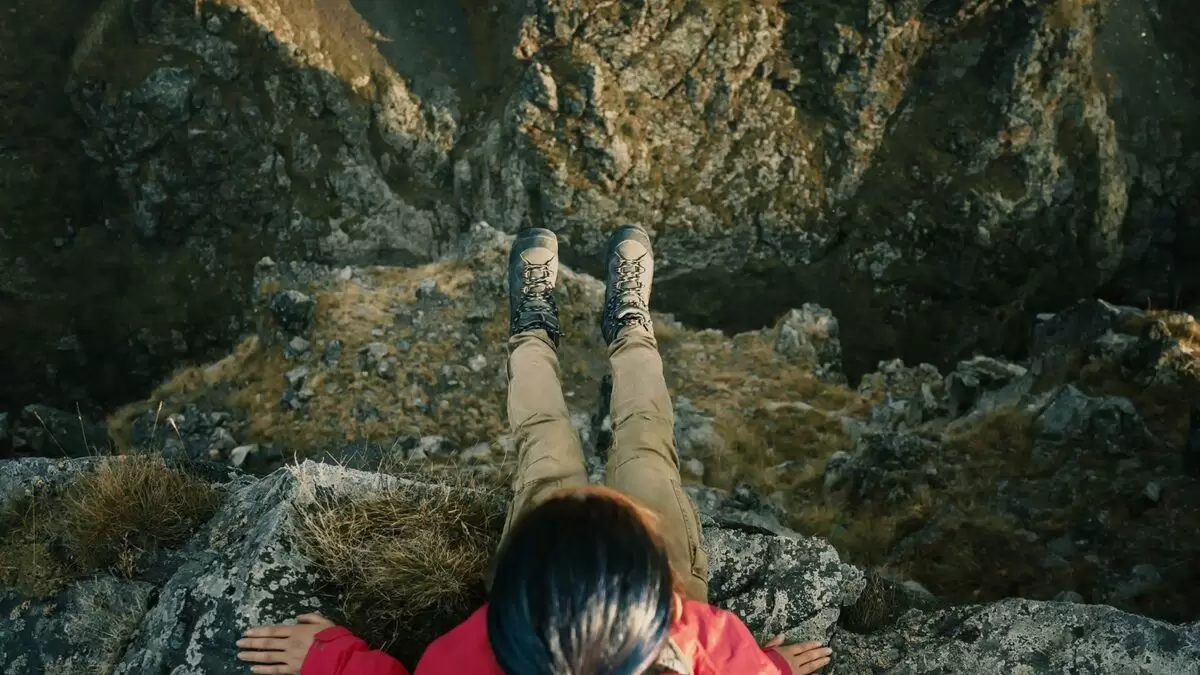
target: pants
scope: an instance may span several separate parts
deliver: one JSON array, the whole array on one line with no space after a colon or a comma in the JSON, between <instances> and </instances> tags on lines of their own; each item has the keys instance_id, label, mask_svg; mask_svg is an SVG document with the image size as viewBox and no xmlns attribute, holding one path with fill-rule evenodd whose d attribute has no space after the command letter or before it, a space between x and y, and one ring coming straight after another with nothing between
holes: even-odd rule
<instances>
[{"instance_id":1,"label":"pants","mask_svg":"<svg viewBox=\"0 0 1200 675\"><path fill-rule=\"evenodd\" d=\"M613 424L613 447L609 454L606 476L608 486L629 496L656 513L671 564L689 598L707 603L708 561L703 546L696 507L682 487L674 441L674 415L654 334L634 325L625 329L608 348L613 377L611 412ZM558 488L586 485L588 481L581 444L571 422L561 387L556 350L544 331L536 330L512 336L509 343L508 417L519 451L518 471L504 532L527 510L539 504Z\"/></svg>"}]
</instances>

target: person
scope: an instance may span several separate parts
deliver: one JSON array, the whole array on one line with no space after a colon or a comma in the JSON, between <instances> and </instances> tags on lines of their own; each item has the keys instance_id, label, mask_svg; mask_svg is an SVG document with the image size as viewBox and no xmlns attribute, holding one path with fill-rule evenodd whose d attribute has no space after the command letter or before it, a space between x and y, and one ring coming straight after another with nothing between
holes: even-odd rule
<instances>
[{"instance_id":1,"label":"person","mask_svg":"<svg viewBox=\"0 0 1200 675\"><path fill-rule=\"evenodd\" d=\"M509 258L510 318L508 416L518 448L517 478L492 576L488 603L425 650L414 675L472 674L497 675L638 675L644 673L677 673L683 675L800 675L816 672L829 663L831 651L816 642L785 645L780 635L761 647L737 616L707 604L708 563L695 506L682 487L673 437L674 415L652 326L649 304L654 267L650 238L644 230L628 224L612 233L607 252L607 290L600 324L611 362L613 441L607 468L607 486L589 486L579 437L572 427L559 378L557 349L562 333L553 293L558 275L558 240L549 229L528 229L517 234ZM251 628L238 643L240 659L253 664L250 672L268 675L408 675L401 663L318 615L299 616L296 624Z\"/></svg>"}]
</instances>

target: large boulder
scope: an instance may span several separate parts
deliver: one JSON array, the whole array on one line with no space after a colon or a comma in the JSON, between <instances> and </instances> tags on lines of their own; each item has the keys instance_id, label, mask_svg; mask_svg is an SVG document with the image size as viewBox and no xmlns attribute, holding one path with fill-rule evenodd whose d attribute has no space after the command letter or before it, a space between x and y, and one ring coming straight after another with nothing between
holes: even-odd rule
<instances>
[{"instance_id":1,"label":"large boulder","mask_svg":"<svg viewBox=\"0 0 1200 675\"><path fill-rule=\"evenodd\" d=\"M1016 599L979 606L957 607L936 612L907 614L890 630L867 636L838 631L831 645L837 655L834 672L849 675L863 675L884 672L900 675L932 675L936 673L1088 673L1135 673L1145 675L1183 675L1194 672L1200 655L1200 630L1156 621L1130 622L1130 615L1106 606L1085 606L1062 602L1036 602Z\"/></svg>"},{"instance_id":2,"label":"large boulder","mask_svg":"<svg viewBox=\"0 0 1200 675\"><path fill-rule=\"evenodd\" d=\"M23 455L81 457L108 452L110 445L110 439L105 428L84 417L81 413L70 413L43 405L32 404L24 407L18 420L11 430L0 429L0 452L7 435L11 434L12 449L15 453ZM4 426L7 420L2 420L0 426Z\"/></svg>"},{"instance_id":3,"label":"large boulder","mask_svg":"<svg viewBox=\"0 0 1200 675\"><path fill-rule=\"evenodd\" d=\"M402 479L311 462L280 470L264 479L229 476L219 484L225 495L222 507L185 547L172 553L145 579L122 580L102 574L72 584L57 597L44 602L27 602L8 589L0 589L0 608L10 620L0 624L0 659L5 675L44 671L229 675L246 672L233 643L248 625L286 620L302 612L321 611L336 616L337 601L326 593L316 567L297 553L291 519L316 498L371 499ZM966 670L982 673L1010 672L1019 665L1031 673L1057 673L1068 665L1083 673L1133 672L1184 673L1200 656L1200 634L1193 628L1162 623L1104 607L1018 601L932 612L910 611L894 626L868 635L851 634L836 626L843 607L858 602L865 586L862 572L841 562L835 551L823 540L771 534L749 526L723 526L707 520L704 530L712 568L712 600L738 613L760 640L782 632L791 639L833 640L837 672L868 673L894 667L894 672L928 673ZM35 474L44 468L35 459L0 463L0 475Z\"/></svg>"}]
</instances>

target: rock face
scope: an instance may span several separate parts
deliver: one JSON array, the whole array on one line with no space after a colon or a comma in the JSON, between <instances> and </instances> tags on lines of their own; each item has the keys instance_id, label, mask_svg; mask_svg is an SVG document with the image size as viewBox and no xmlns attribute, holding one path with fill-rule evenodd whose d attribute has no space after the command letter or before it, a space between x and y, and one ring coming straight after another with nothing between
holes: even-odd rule
<instances>
[{"instance_id":1,"label":"rock face","mask_svg":"<svg viewBox=\"0 0 1200 675\"><path fill-rule=\"evenodd\" d=\"M1149 312L1090 299L1057 314L1041 316L1032 333L1033 357L1023 366L983 357L961 362L945 379L946 413L919 422L892 410L928 409L928 385L914 386L894 364L882 364L881 373L864 378L864 384L893 381L892 394L876 406L869 418L889 420L898 431L888 434L862 433L852 455L831 459L826 470L827 485L849 484L848 496L891 505L897 489L918 512L922 493L971 495L968 500L986 504L987 518L974 519L964 514L973 507L944 502L916 519L915 531L899 540L889 555L889 567L905 570L940 594L948 591L935 576L956 566L954 551L974 550L967 558L989 557L1008 561L979 581L1006 587L1005 595L1054 597L1053 584L1065 585L1090 602L1142 608L1182 621L1191 616L1190 604L1177 602L1177 588L1194 574L1194 557L1181 551L1200 545L1191 535L1168 524L1178 517L1190 518L1200 506L1188 468L1189 403L1200 395L1198 323L1190 316L1169 312ZM857 483L877 476L871 491L853 490Z\"/></svg>"},{"instance_id":2,"label":"rock face","mask_svg":"<svg viewBox=\"0 0 1200 675\"><path fill-rule=\"evenodd\" d=\"M830 646L843 657L833 672L854 675L884 672L901 674L1047 672L1177 674L1195 673L1197 656L1194 644L1187 646L1198 636L1194 629L1163 624L1136 626L1127 623L1127 616L1106 606L1085 607L1069 603L1011 600L984 606L957 608L925 614L909 613L892 630L868 637L839 631Z\"/></svg>"},{"instance_id":3,"label":"rock face","mask_svg":"<svg viewBox=\"0 0 1200 675\"><path fill-rule=\"evenodd\" d=\"M1106 288L1121 297L1162 304L1193 297L1195 266L1179 255L1200 229L1197 201L1196 93L1185 76L1197 65L1188 27L1197 10L1185 0L1168 0L1152 11L1135 0L809 3L783 0L746 4L693 0L625 5L563 0L444 3L257 0L56 2L76 18L95 8L72 57L45 76L68 87L77 118L65 138L86 137L80 179L115 188L99 210L93 193L55 198L89 200L47 245L45 223L19 218L0 259L0 313L23 331L3 353L43 390L74 399L93 390L107 402L126 397L184 357L207 354L239 333L253 265L262 256L339 264L411 264L437 257L470 222L485 219L505 231L545 224L560 232L567 260L583 269L598 269L605 231L622 221L638 221L654 231L661 281L657 301L686 320L738 329L758 329L805 298L832 309L842 324L847 372L854 378L895 354L945 367L974 348L992 352L1021 348L1030 314ZM100 377L120 344L123 378ZM128 321L104 322L98 308L112 303ZM44 326L33 309L53 307Z\"/></svg>"},{"instance_id":4,"label":"rock face","mask_svg":"<svg viewBox=\"0 0 1200 675\"><path fill-rule=\"evenodd\" d=\"M811 305L788 313L777 327L736 335L690 329L661 314L654 320L674 405L676 448L693 497L725 522L827 537L854 563L882 564L955 603L1019 596L1047 601L1069 591L1088 601L1175 621L1190 618L1192 549L1200 546L1196 529L1181 527L1200 508L1188 458L1188 402L1200 397L1199 329L1192 317L1087 301L1033 325L1034 357L1020 364L982 355L960 362L948 374L931 365L886 361L850 390L837 371L838 331L829 310ZM145 401L130 405L108 421L118 448L150 448L174 459L210 459L262 474L294 458L321 458L368 470L400 463L449 466L480 480L493 481L509 472L517 456L506 423L504 265L511 236L477 223L453 253L415 269L263 262L258 271L258 330L224 359L181 371ZM595 279L564 266L557 295L566 334L559 351L564 394L594 479L601 480L612 429L603 379L609 370L597 320L604 287ZM283 311L303 291L303 312Z\"/></svg>"},{"instance_id":5,"label":"rock face","mask_svg":"<svg viewBox=\"0 0 1200 675\"><path fill-rule=\"evenodd\" d=\"M121 580L103 575L73 584L51 605L27 602L0 588L0 608L11 619L0 625L0 659L6 675L33 672L163 673L219 675L245 672L245 665L236 660L234 642L247 625L287 620L298 613L317 611L336 616L335 601L321 593L320 580L306 560L295 554L288 518L317 494L367 500L397 478L309 462L259 479L232 477L221 484L225 504L184 548L167 557L152 580ZM738 612L761 640L780 632L792 639L833 639L836 673L902 672L933 673L950 671L1056 673L1069 666L1083 673L1138 672L1186 675L1200 657L1200 634L1194 628L1170 625L1103 607L1017 601L931 612L910 611L894 628L868 635L850 634L836 625L842 607L855 603L864 589L862 572L841 562L831 547L822 541L721 524L707 518L704 530L712 564L713 602ZM19 480L36 481L47 468L33 459L0 462L0 485ZM67 466L56 472L86 470Z\"/></svg>"}]
</instances>

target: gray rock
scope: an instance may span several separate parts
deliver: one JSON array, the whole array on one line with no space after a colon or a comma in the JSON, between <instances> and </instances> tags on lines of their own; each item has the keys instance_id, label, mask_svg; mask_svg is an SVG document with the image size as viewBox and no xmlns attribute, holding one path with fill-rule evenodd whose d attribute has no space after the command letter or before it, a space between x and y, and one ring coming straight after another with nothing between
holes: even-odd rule
<instances>
[{"instance_id":1,"label":"gray rock","mask_svg":"<svg viewBox=\"0 0 1200 675\"><path fill-rule=\"evenodd\" d=\"M839 323L830 310L815 304L807 303L800 309L792 309L777 323L773 350L783 361L799 363L811 367L817 376L827 381L845 383L845 377L842 371L842 351L839 334Z\"/></svg>"},{"instance_id":2,"label":"gray rock","mask_svg":"<svg viewBox=\"0 0 1200 675\"><path fill-rule=\"evenodd\" d=\"M1089 344L1111 332L1117 332L1122 322L1128 317L1142 317L1145 313L1135 308L1117 306L1099 299L1086 299L1057 314L1038 315L1039 320L1034 329L1031 350L1032 356L1038 356L1056 349L1069 349Z\"/></svg>"},{"instance_id":3,"label":"gray rock","mask_svg":"<svg viewBox=\"0 0 1200 675\"><path fill-rule=\"evenodd\" d=\"M1154 440L1141 417L1128 399L1114 396L1095 398L1088 397L1071 384L1060 387L1037 420L1039 436L1042 441L1057 444L1070 443L1079 445L1082 449L1115 457L1134 457L1143 449L1153 446Z\"/></svg>"},{"instance_id":4,"label":"gray rock","mask_svg":"<svg viewBox=\"0 0 1200 675\"><path fill-rule=\"evenodd\" d=\"M1056 555L1068 558L1074 555L1076 551L1074 542L1069 537L1057 537L1047 543L1047 549Z\"/></svg>"},{"instance_id":5,"label":"gray rock","mask_svg":"<svg viewBox=\"0 0 1200 675\"><path fill-rule=\"evenodd\" d=\"M1190 675L1196 672L1196 663L1200 662L1200 633L1184 627L1127 614L1107 606L1011 599L985 605L958 607L935 612L912 612L902 617L893 628L866 636L838 630L830 644L834 652L835 673L851 675L867 675L883 672L911 675L932 675L940 673L977 673L981 675L999 675L1018 672L1047 675L1068 672L1102 675L1110 673Z\"/></svg>"},{"instance_id":6,"label":"gray rock","mask_svg":"<svg viewBox=\"0 0 1200 675\"><path fill-rule=\"evenodd\" d=\"M342 341L335 339L328 343L322 355L322 362L328 367L334 368L340 363L343 347Z\"/></svg>"},{"instance_id":7,"label":"gray rock","mask_svg":"<svg viewBox=\"0 0 1200 675\"><path fill-rule=\"evenodd\" d=\"M457 453L457 448L447 439L441 436L424 436L418 441L417 448L427 456L432 457L443 456L448 456Z\"/></svg>"},{"instance_id":8,"label":"gray rock","mask_svg":"<svg viewBox=\"0 0 1200 675\"><path fill-rule=\"evenodd\" d=\"M717 432L714 426L714 418L699 409L686 397L676 396L673 404L675 416L674 427L674 435L677 453L683 458L705 457L720 453L727 447L725 441Z\"/></svg>"},{"instance_id":9,"label":"gray rock","mask_svg":"<svg viewBox=\"0 0 1200 675\"><path fill-rule=\"evenodd\" d=\"M491 460L492 456L492 449L491 444L486 442L477 444L460 452L458 456L459 460L464 463L485 463Z\"/></svg>"},{"instance_id":10,"label":"gray rock","mask_svg":"<svg viewBox=\"0 0 1200 675\"><path fill-rule=\"evenodd\" d=\"M1082 595L1074 591L1064 591L1055 595L1053 599L1055 602L1059 602L1079 604L1085 604L1085 600Z\"/></svg>"},{"instance_id":11,"label":"gray rock","mask_svg":"<svg viewBox=\"0 0 1200 675\"><path fill-rule=\"evenodd\" d=\"M72 482L85 472L91 470L98 460L90 458L76 459L58 459L36 457L0 460L0 510L13 501L33 496L37 491L44 489L52 489Z\"/></svg>"},{"instance_id":12,"label":"gray rock","mask_svg":"<svg viewBox=\"0 0 1200 675\"><path fill-rule=\"evenodd\" d=\"M259 445L255 444L249 444L233 448L229 453L228 461L232 466L240 468L246 465L249 458L253 455L258 453L259 449Z\"/></svg>"},{"instance_id":13,"label":"gray rock","mask_svg":"<svg viewBox=\"0 0 1200 675\"><path fill-rule=\"evenodd\" d=\"M1133 567L1128 577L1116 585L1108 594L1107 600L1111 604L1124 602L1162 583L1163 579L1157 567L1151 564L1138 564Z\"/></svg>"},{"instance_id":14,"label":"gray rock","mask_svg":"<svg viewBox=\"0 0 1200 675\"><path fill-rule=\"evenodd\" d=\"M705 473L705 466L703 462L693 457L684 461L682 466L688 473L697 478L702 479Z\"/></svg>"},{"instance_id":15,"label":"gray rock","mask_svg":"<svg viewBox=\"0 0 1200 675\"><path fill-rule=\"evenodd\" d=\"M420 281L416 290L415 295L418 300L424 300L432 298L438 292L438 285L436 280L432 278L425 278Z\"/></svg>"},{"instance_id":16,"label":"gray rock","mask_svg":"<svg viewBox=\"0 0 1200 675\"><path fill-rule=\"evenodd\" d=\"M268 306L277 323L285 332L295 335L302 335L306 333L309 327L315 307L315 302L307 295L297 290L287 290L279 292L272 296Z\"/></svg>"},{"instance_id":17,"label":"gray rock","mask_svg":"<svg viewBox=\"0 0 1200 675\"><path fill-rule=\"evenodd\" d=\"M247 626L287 621L299 613L316 611L336 616L337 599L324 594L326 583L294 549L290 519L315 498L368 499L402 482L418 489L426 489L398 478L309 461L259 479L236 477L221 485L226 495L218 512L184 547L164 558L162 572L152 581L125 582L102 576L70 585L55 602L57 609L41 603L22 604L9 592L0 589L0 610L9 620L0 623L0 662L4 675L51 671L54 665L72 672L94 672L108 663L118 675L169 672L179 675L231 675L246 671L232 644ZM831 640L837 673L1024 672L1049 675L1072 670L1083 673L1192 673L1200 657L1200 634L1194 626L1177 626L1127 614L1107 606L1015 600L935 611L911 609L896 624L862 636L837 628L842 609L855 604L867 584L861 571L841 562L835 550L824 541L790 534L774 535L752 524L722 524L705 515L701 521L710 563L710 597L715 604L739 614L760 641L781 632L790 640ZM33 459L0 462L0 500L36 480L48 483L88 467L90 460L59 461Z\"/></svg>"},{"instance_id":18,"label":"gray rock","mask_svg":"<svg viewBox=\"0 0 1200 675\"><path fill-rule=\"evenodd\" d=\"M292 511L304 496L291 472L283 469L262 480L232 484L220 510L185 549L185 561L157 591L153 604L140 623L113 673L123 675L170 671L182 675L209 673L218 674L244 672L234 656L233 643L248 626L291 620L298 611L332 612L336 607L322 594L318 577L310 571L306 562L293 551L287 532Z\"/></svg>"},{"instance_id":19,"label":"gray rock","mask_svg":"<svg viewBox=\"0 0 1200 675\"><path fill-rule=\"evenodd\" d=\"M372 342L359 350L359 369L366 372L370 372L386 380L393 379L395 374L390 359L390 347L384 342Z\"/></svg>"},{"instance_id":20,"label":"gray rock","mask_svg":"<svg viewBox=\"0 0 1200 675\"><path fill-rule=\"evenodd\" d=\"M940 472L930 468L941 467L948 473L949 469L941 458L942 453L940 445L910 433L868 432L859 438L852 453L847 457L834 456L826 463L826 486L843 494L854 503L865 501L884 504L898 503L911 496L918 487L925 485L935 488L941 484Z\"/></svg>"},{"instance_id":21,"label":"gray rock","mask_svg":"<svg viewBox=\"0 0 1200 675\"><path fill-rule=\"evenodd\" d=\"M468 366L472 372L477 373L482 372L487 366L487 358L482 354L477 354L469 359Z\"/></svg>"},{"instance_id":22,"label":"gray rock","mask_svg":"<svg viewBox=\"0 0 1200 675\"><path fill-rule=\"evenodd\" d=\"M0 612L7 618L0 625L0 671L4 675L23 675L27 673L87 673L110 672L122 656L125 644L143 620L153 597L154 586L146 582L123 580L105 574L75 584L62 594L53 612L45 612L46 606L40 603L26 603L15 592L0 590Z\"/></svg>"},{"instance_id":23,"label":"gray rock","mask_svg":"<svg viewBox=\"0 0 1200 675\"><path fill-rule=\"evenodd\" d=\"M710 598L716 604L735 613L746 622L760 642L782 633L788 641L827 640L837 621L842 607L855 601L865 586L863 574L858 569L841 562L834 548L820 539L778 536L765 533L746 533L733 529L709 525L704 528L704 537L709 554L710 576Z\"/></svg>"},{"instance_id":24,"label":"gray rock","mask_svg":"<svg viewBox=\"0 0 1200 675\"><path fill-rule=\"evenodd\" d=\"M977 356L969 360L960 362L954 371L947 376L945 381L946 405L951 416L956 417L973 408L983 394L1002 388L1026 373L1027 369L1021 366L985 356Z\"/></svg>"},{"instance_id":25,"label":"gray rock","mask_svg":"<svg viewBox=\"0 0 1200 675\"><path fill-rule=\"evenodd\" d=\"M106 429L77 413L71 413L39 404L32 404L23 408L18 424L11 431L14 449L18 454L63 457L83 457L107 452L111 444Z\"/></svg>"},{"instance_id":26,"label":"gray rock","mask_svg":"<svg viewBox=\"0 0 1200 675\"><path fill-rule=\"evenodd\" d=\"M285 373L285 380L290 388L295 389L299 388L306 380L311 370L306 366L299 366Z\"/></svg>"},{"instance_id":27,"label":"gray rock","mask_svg":"<svg viewBox=\"0 0 1200 675\"><path fill-rule=\"evenodd\" d=\"M925 363L914 366L907 366L899 359L893 359L886 362L880 362L876 371L864 376L862 382L858 382L858 393L867 396L877 396L889 400L906 400L922 398L925 389L929 389L929 393L940 394L943 386L942 374L932 365Z\"/></svg>"},{"instance_id":28,"label":"gray rock","mask_svg":"<svg viewBox=\"0 0 1200 675\"><path fill-rule=\"evenodd\" d=\"M685 490L695 503L699 512L715 522L728 525L743 525L782 535L792 536L797 534L781 523L779 510L755 493L734 493L706 486L693 484L685 486Z\"/></svg>"},{"instance_id":29,"label":"gray rock","mask_svg":"<svg viewBox=\"0 0 1200 675\"><path fill-rule=\"evenodd\" d=\"M231 432L223 427L216 427L210 436L209 443L210 449L215 449L219 451L223 451L230 450L236 447L237 443Z\"/></svg>"},{"instance_id":30,"label":"gray rock","mask_svg":"<svg viewBox=\"0 0 1200 675\"><path fill-rule=\"evenodd\" d=\"M1163 489L1161 483L1155 481L1151 481L1146 484L1142 492L1142 496L1151 503L1156 504L1161 500Z\"/></svg>"},{"instance_id":31,"label":"gray rock","mask_svg":"<svg viewBox=\"0 0 1200 675\"><path fill-rule=\"evenodd\" d=\"M287 343L285 347L285 355L289 358L295 358L308 352L310 348L309 341L297 335L292 337Z\"/></svg>"},{"instance_id":32,"label":"gray rock","mask_svg":"<svg viewBox=\"0 0 1200 675\"><path fill-rule=\"evenodd\" d=\"M850 480L852 460L850 453L839 450L828 458L823 473L823 480L825 488L829 490L837 490Z\"/></svg>"}]
</instances>

